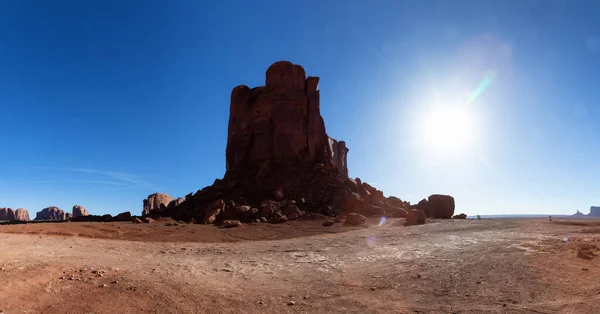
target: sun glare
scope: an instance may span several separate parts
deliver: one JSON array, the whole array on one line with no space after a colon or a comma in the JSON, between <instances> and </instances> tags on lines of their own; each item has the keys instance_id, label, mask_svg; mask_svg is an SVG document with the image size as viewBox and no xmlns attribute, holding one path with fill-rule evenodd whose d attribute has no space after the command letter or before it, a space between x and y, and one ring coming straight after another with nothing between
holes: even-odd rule
<instances>
[{"instance_id":1,"label":"sun glare","mask_svg":"<svg viewBox=\"0 0 600 314\"><path fill-rule=\"evenodd\" d=\"M474 118L472 114L468 111L468 106L450 106L433 108L424 114L420 124L423 143L428 149L437 154L450 155L457 155L472 147L477 131L475 127Z\"/></svg>"}]
</instances>

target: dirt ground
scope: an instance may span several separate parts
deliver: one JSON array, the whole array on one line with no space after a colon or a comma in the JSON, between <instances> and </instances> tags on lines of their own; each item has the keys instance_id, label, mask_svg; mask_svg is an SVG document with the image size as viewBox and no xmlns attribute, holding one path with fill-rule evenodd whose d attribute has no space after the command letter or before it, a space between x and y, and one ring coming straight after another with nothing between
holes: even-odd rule
<instances>
[{"instance_id":1,"label":"dirt ground","mask_svg":"<svg viewBox=\"0 0 600 314\"><path fill-rule=\"evenodd\" d=\"M0 313L278 313L600 313L600 250L600 221L494 220L439 220L422 226L402 227L403 219L390 219L381 226L375 219L366 227L321 226L321 219L275 225L257 224L230 229L201 225L173 226L167 222L138 225L127 223L55 223L0 226Z\"/></svg>"}]
</instances>

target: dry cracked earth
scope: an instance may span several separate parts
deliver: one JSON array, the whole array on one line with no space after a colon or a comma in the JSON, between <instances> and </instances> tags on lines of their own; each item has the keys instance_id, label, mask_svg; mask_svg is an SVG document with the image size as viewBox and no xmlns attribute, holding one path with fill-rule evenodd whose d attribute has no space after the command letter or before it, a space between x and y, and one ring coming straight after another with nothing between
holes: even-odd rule
<instances>
[{"instance_id":1,"label":"dry cracked earth","mask_svg":"<svg viewBox=\"0 0 600 314\"><path fill-rule=\"evenodd\" d=\"M365 227L321 226L321 220L294 222L277 225L259 224L230 229L201 225L174 225L162 222L148 225L134 225L130 223L61 223L0 226L0 313L366 313L598 313L600 309L600 258L595 245L599 243L600 221L581 222L532 220L437 220L422 226L402 227L403 219L390 219L381 226L374 219ZM588 245L589 255L578 257L578 246Z\"/></svg>"}]
</instances>

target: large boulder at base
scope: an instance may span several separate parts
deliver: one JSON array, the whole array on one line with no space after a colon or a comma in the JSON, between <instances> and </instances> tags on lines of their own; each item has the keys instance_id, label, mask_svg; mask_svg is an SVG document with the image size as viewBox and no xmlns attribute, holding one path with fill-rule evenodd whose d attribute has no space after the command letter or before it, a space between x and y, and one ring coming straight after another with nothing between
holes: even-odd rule
<instances>
[{"instance_id":1,"label":"large boulder at base","mask_svg":"<svg viewBox=\"0 0 600 314\"><path fill-rule=\"evenodd\" d=\"M407 210L407 213L405 226L420 225L425 224L426 219L426 215L423 211L419 209L414 209L412 208Z\"/></svg>"},{"instance_id":2,"label":"large boulder at base","mask_svg":"<svg viewBox=\"0 0 600 314\"><path fill-rule=\"evenodd\" d=\"M344 223L345 225L356 226L362 225L366 223L366 217L362 215L355 213L349 213L346 218L345 222Z\"/></svg>"},{"instance_id":3,"label":"large boulder at base","mask_svg":"<svg viewBox=\"0 0 600 314\"><path fill-rule=\"evenodd\" d=\"M67 213L66 213L61 209L55 206L51 206L41 210L41 211L36 214L36 216L35 220L53 220L60 221L67 220Z\"/></svg>"},{"instance_id":4,"label":"large boulder at base","mask_svg":"<svg viewBox=\"0 0 600 314\"><path fill-rule=\"evenodd\" d=\"M229 228L238 227L242 225L242 223L238 220L224 220L222 226L225 228Z\"/></svg>"},{"instance_id":5,"label":"large boulder at base","mask_svg":"<svg viewBox=\"0 0 600 314\"><path fill-rule=\"evenodd\" d=\"M15 211L11 208L0 208L0 221L5 220L11 221L15 220Z\"/></svg>"},{"instance_id":6,"label":"large boulder at base","mask_svg":"<svg viewBox=\"0 0 600 314\"><path fill-rule=\"evenodd\" d=\"M15 211L15 215L14 213L15 218L13 219L20 221L29 221L30 219L29 214L27 210L23 208L19 208Z\"/></svg>"},{"instance_id":7,"label":"large boulder at base","mask_svg":"<svg viewBox=\"0 0 600 314\"><path fill-rule=\"evenodd\" d=\"M457 215L455 215L451 218L456 219L466 219L467 217L467 215L463 213Z\"/></svg>"},{"instance_id":8,"label":"large boulder at base","mask_svg":"<svg viewBox=\"0 0 600 314\"><path fill-rule=\"evenodd\" d=\"M225 202L221 199L220 199L212 203L211 205L206 211L205 217L203 221L204 224L211 224L215 222L217 218L218 215L225 210Z\"/></svg>"},{"instance_id":9,"label":"large boulder at base","mask_svg":"<svg viewBox=\"0 0 600 314\"><path fill-rule=\"evenodd\" d=\"M130 221L132 220L132 216L130 212L128 210L127 212L123 212L114 217L114 221Z\"/></svg>"},{"instance_id":10,"label":"large boulder at base","mask_svg":"<svg viewBox=\"0 0 600 314\"><path fill-rule=\"evenodd\" d=\"M452 196L446 195L435 194L428 197L428 204L426 213L429 217L445 219L451 219L454 214L455 206L454 198Z\"/></svg>"},{"instance_id":11,"label":"large boulder at base","mask_svg":"<svg viewBox=\"0 0 600 314\"><path fill-rule=\"evenodd\" d=\"M88 216L89 214L87 210L83 207L79 205L74 205L72 209L72 218L74 218L82 216Z\"/></svg>"},{"instance_id":12,"label":"large boulder at base","mask_svg":"<svg viewBox=\"0 0 600 314\"><path fill-rule=\"evenodd\" d=\"M149 215L153 211L163 211L168 208L169 204L174 200L171 196L161 193L155 193L149 195L143 202L143 210L142 215L145 216Z\"/></svg>"},{"instance_id":13,"label":"large boulder at base","mask_svg":"<svg viewBox=\"0 0 600 314\"><path fill-rule=\"evenodd\" d=\"M105 222L112 222L113 220L113 216L109 214L104 214L106 215L102 215L102 221Z\"/></svg>"}]
</instances>

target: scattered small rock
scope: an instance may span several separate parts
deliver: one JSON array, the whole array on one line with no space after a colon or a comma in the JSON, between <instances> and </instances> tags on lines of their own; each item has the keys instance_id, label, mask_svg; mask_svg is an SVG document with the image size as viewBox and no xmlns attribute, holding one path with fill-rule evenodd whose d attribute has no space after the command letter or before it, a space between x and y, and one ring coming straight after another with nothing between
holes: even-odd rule
<instances>
[{"instance_id":1,"label":"scattered small rock","mask_svg":"<svg viewBox=\"0 0 600 314\"><path fill-rule=\"evenodd\" d=\"M370 287L371 292L372 291L375 291L376 289L376 287Z\"/></svg>"},{"instance_id":2,"label":"scattered small rock","mask_svg":"<svg viewBox=\"0 0 600 314\"><path fill-rule=\"evenodd\" d=\"M238 220L224 220L223 223L223 227L226 228L232 228L241 226L243 224Z\"/></svg>"},{"instance_id":3,"label":"scattered small rock","mask_svg":"<svg viewBox=\"0 0 600 314\"><path fill-rule=\"evenodd\" d=\"M289 306L292 306L296 304L294 301L290 301L286 304Z\"/></svg>"},{"instance_id":4,"label":"scattered small rock","mask_svg":"<svg viewBox=\"0 0 600 314\"><path fill-rule=\"evenodd\" d=\"M349 213L346 219L345 224L345 225L356 226L362 225L366 223L366 217L362 215L355 213Z\"/></svg>"},{"instance_id":5,"label":"scattered small rock","mask_svg":"<svg viewBox=\"0 0 600 314\"><path fill-rule=\"evenodd\" d=\"M99 287L105 288L103 287L107 287L107 285L106 284L103 284Z\"/></svg>"}]
</instances>

